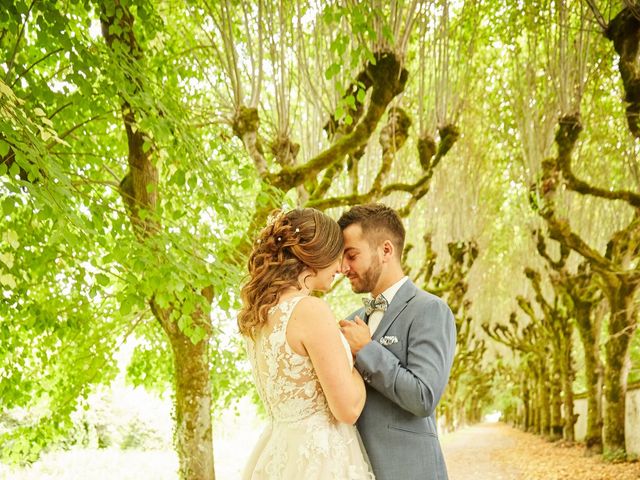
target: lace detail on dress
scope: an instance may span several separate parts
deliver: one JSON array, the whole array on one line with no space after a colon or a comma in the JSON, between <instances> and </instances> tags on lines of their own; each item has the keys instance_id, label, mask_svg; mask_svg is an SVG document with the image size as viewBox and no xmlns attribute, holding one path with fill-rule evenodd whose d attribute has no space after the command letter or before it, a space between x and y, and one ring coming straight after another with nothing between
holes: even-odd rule
<instances>
[{"instance_id":1,"label":"lace detail on dress","mask_svg":"<svg viewBox=\"0 0 640 480\"><path fill-rule=\"evenodd\" d=\"M273 480L303 479L367 480L373 477L357 432L354 426L340 423L333 417L310 359L293 351L286 339L287 326L295 307L303 297L294 297L271 308L268 314L274 320L272 330L268 331L263 328L254 339L246 338L247 349L259 395L271 420L271 424L265 430L247 464L243 478ZM344 339L347 356L352 359L347 344Z\"/></svg>"},{"instance_id":2,"label":"lace detail on dress","mask_svg":"<svg viewBox=\"0 0 640 480\"><path fill-rule=\"evenodd\" d=\"M271 316L277 315L272 332L261 331L256 337L255 343L248 339L248 348L258 391L267 411L274 421L287 422L297 421L319 412L328 410L328 406L312 364L309 358L298 354L292 350L286 339L287 326L294 308L303 297L294 297L271 308L268 313Z\"/></svg>"}]
</instances>

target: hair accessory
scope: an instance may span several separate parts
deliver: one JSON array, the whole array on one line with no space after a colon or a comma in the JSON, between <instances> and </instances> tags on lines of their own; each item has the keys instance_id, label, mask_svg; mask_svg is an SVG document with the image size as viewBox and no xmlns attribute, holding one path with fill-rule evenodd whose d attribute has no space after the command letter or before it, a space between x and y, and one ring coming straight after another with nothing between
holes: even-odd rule
<instances>
[{"instance_id":1,"label":"hair accessory","mask_svg":"<svg viewBox=\"0 0 640 480\"><path fill-rule=\"evenodd\" d=\"M295 233L299 233L300 231L299 227L298 226L295 230Z\"/></svg>"},{"instance_id":2,"label":"hair accessory","mask_svg":"<svg viewBox=\"0 0 640 480\"><path fill-rule=\"evenodd\" d=\"M261 239L257 239L257 243L260 244L261 243Z\"/></svg>"},{"instance_id":3,"label":"hair accessory","mask_svg":"<svg viewBox=\"0 0 640 480\"><path fill-rule=\"evenodd\" d=\"M282 241L282 237L277 237L277 241L279 242Z\"/></svg>"},{"instance_id":4,"label":"hair accessory","mask_svg":"<svg viewBox=\"0 0 640 480\"><path fill-rule=\"evenodd\" d=\"M284 216L284 214L281 210L276 213L268 216L267 219L266 225L269 226L273 226L276 222L278 220L282 217Z\"/></svg>"}]
</instances>

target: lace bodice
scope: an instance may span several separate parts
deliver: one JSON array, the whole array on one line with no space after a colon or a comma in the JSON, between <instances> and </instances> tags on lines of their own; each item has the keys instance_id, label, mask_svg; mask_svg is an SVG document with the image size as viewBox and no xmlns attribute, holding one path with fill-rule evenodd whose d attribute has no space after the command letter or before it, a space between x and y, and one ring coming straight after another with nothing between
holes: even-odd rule
<instances>
[{"instance_id":1,"label":"lace bodice","mask_svg":"<svg viewBox=\"0 0 640 480\"><path fill-rule=\"evenodd\" d=\"M289 345L286 338L287 326L295 307L303 297L293 297L272 308L268 313L271 327L265 326L257 334L254 341L246 336L247 348L258 392L272 421L266 427L248 461L243 476L244 480L313 479L322 480L374 480L373 476L355 426L338 422L331 413L314 368L309 357L297 354ZM351 354L345 338L341 336L347 357L353 366Z\"/></svg>"},{"instance_id":2,"label":"lace bodice","mask_svg":"<svg viewBox=\"0 0 640 480\"><path fill-rule=\"evenodd\" d=\"M270 417L277 422L291 422L298 421L317 413L324 412L329 413L327 402L310 359L293 351L286 340L286 330L293 310L302 297L293 297L271 308L268 313L274 319L272 331L268 331L264 328L256 335L255 340L246 338L249 359L253 368L254 379L260 396Z\"/></svg>"}]
</instances>

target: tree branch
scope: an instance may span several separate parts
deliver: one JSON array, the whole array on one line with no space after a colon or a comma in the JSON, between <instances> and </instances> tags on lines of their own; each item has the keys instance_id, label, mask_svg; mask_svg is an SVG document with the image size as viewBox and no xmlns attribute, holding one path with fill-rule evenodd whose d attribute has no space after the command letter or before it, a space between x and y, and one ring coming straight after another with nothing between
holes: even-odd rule
<instances>
[{"instance_id":1,"label":"tree branch","mask_svg":"<svg viewBox=\"0 0 640 480\"><path fill-rule=\"evenodd\" d=\"M594 0L585 0L589 8L592 12L597 22L602 29L603 32L606 32L608 26L602 14L596 5Z\"/></svg>"},{"instance_id":2,"label":"tree branch","mask_svg":"<svg viewBox=\"0 0 640 480\"><path fill-rule=\"evenodd\" d=\"M542 206L539 210L540 215L544 218L547 224L551 238L565 244L589 260L595 268L602 272L609 272L614 269L612 263L585 242L571 228L567 220L558 218L555 209L555 195L562 178L559 164L563 162L567 164L571 162L569 158L576 142L581 129L577 116L567 116L561 119L556 136L556 141L558 145L558 159L548 159L542 162L542 179L540 187ZM538 208L534 200L534 196L531 197L534 209Z\"/></svg>"},{"instance_id":3,"label":"tree branch","mask_svg":"<svg viewBox=\"0 0 640 480\"><path fill-rule=\"evenodd\" d=\"M15 60L20 42L23 36L26 25L30 16L31 11L36 1L37 0L32 0L32 1L28 8L25 18L20 27L12 53L10 58L7 62L7 72L5 78L5 83L9 83L8 82L9 75L14 65Z\"/></svg>"},{"instance_id":4,"label":"tree branch","mask_svg":"<svg viewBox=\"0 0 640 480\"><path fill-rule=\"evenodd\" d=\"M63 48L59 48L57 49L52 51L48 53L44 56L32 64L18 75L10 86L13 87L17 81L21 78L27 73L34 67L40 63L45 60L50 56L55 54L63 50Z\"/></svg>"},{"instance_id":5,"label":"tree branch","mask_svg":"<svg viewBox=\"0 0 640 480\"><path fill-rule=\"evenodd\" d=\"M368 192L360 194L357 193L340 197L312 200L307 205L319 209L325 209L370 202L377 198L383 198L394 192L403 192L413 194L407 203L397 211L401 216L406 217L418 200L428 193L430 187L429 182L433 175L436 167L457 140L459 133L452 124L441 128L441 139L436 153L435 143L429 136L419 140L418 148L422 166L425 174L412 184L404 183L396 183L387 185L378 190L371 188Z\"/></svg>"},{"instance_id":6,"label":"tree branch","mask_svg":"<svg viewBox=\"0 0 640 480\"><path fill-rule=\"evenodd\" d=\"M367 143L391 100L403 91L408 77L408 72L402 66L401 60L394 53L389 52L376 55L376 65L369 64L366 70L372 81L372 91L369 106L365 115L352 132L340 138L330 147L304 164L296 167L286 168L275 174L268 174L266 178L270 184L284 191L301 184L308 178L312 178L320 172L334 163L342 161L347 155L355 152Z\"/></svg>"}]
</instances>

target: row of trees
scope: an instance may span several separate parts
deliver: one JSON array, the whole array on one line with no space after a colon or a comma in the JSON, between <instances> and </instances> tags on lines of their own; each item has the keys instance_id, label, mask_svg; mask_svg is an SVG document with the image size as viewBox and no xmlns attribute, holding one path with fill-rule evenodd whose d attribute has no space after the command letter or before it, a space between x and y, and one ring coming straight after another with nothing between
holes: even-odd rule
<instances>
[{"instance_id":1,"label":"row of trees","mask_svg":"<svg viewBox=\"0 0 640 480\"><path fill-rule=\"evenodd\" d=\"M482 325L491 338L508 346L517 356L522 379L517 387L523 407L518 413L518 422L526 428L556 438L574 441L574 397L577 349L583 359L584 377L588 403L586 446L592 452L604 452L608 458L625 458L625 399L631 363L631 347L638 324L637 290L640 285L640 271L638 267L640 233L638 183L630 178L616 184L613 178L602 177L588 168L595 155L607 155L607 145L615 136L611 124L603 138L590 134L585 138L581 135L587 122L597 121L592 111L585 119L581 114L584 95L603 65L591 53L609 47L609 59L616 55L623 90L629 147L617 153L615 162L634 165L638 139L635 58L639 45L640 19L635 5L623 5L608 22L594 1L577 6L558 2L550 10L558 21L544 28L547 33L555 37L556 58L551 57L539 63L544 72L544 79L535 81L539 89L549 83L554 84L558 93L552 104L557 108L553 155L547 152L529 192L532 210L543 220L531 233L540 261L531 262L523 271L530 284L530 295L517 297L518 312L514 311L508 321ZM617 216L614 229L604 225L596 235L578 228L584 227L569 216L579 208L595 209L590 199L609 204ZM539 27L534 26L528 30L529 55L536 55ZM610 67L605 69L611 78L615 73ZM524 322L517 317L523 314L528 321ZM573 341L577 332L580 344Z\"/></svg>"}]
</instances>

